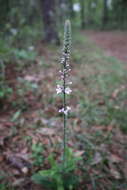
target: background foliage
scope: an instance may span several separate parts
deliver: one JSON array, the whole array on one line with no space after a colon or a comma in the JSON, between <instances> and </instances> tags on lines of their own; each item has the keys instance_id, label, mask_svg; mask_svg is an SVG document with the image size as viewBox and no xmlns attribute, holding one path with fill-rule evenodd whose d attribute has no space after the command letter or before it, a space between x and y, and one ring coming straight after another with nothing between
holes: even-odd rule
<instances>
[{"instance_id":1,"label":"background foliage","mask_svg":"<svg viewBox=\"0 0 127 190\"><path fill-rule=\"evenodd\" d=\"M59 184L57 178L61 178L61 183L66 184L67 180L71 190L75 185L80 183L79 188L89 190L118 190L127 189L127 170L126 157L127 153L126 149L127 133L127 103L126 99L127 93L127 87L126 62L127 58L126 54L127 4L127 0L24 0L0 0L0 190L26 190L30 188L34 190L38 190L43 188L31 182L31 176L35 176L35 181L45 178L48 185L49 180L55 189ZM58 73L58 66L60 50L62 46L63 32L63 26L66 18L70 18L72 25L72 42L73 48L71 60L72 70L71 74L72 78L72 94L70 100L72 107L72 111L69 116L68 131L70 137L68 144L72 151L70 155L67 170L72 169L66 175L71 177L63 179L61 174L62 166L55 163L61 163L62 120L62 116L58 112L62 105L62 101L58 98L56 98L54 86L56 86L55 81L58 79L55 73ZM97 44L99 38L100 47L103 41L105 46L103 51ZM82 157L81 163L77 164L78 155ZM48 159L53 154L53 161L51 164ZM43 172L47 170L50 177L47 182L47 173ZM41 175L36 175L37 171L42 171ZM75 175L71 175L74 167ZM115 56L110 55L113 51Z\"/></svg>"}]
</instances>

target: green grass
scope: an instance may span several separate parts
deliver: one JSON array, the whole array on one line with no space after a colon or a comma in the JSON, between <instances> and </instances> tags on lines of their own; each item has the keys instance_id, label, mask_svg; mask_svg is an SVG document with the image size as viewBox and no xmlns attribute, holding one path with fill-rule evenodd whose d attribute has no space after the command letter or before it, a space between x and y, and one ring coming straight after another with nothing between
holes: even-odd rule
<instances>
[{"instance_id":1,"label":"green grass","mask_svg":"<svg viewBox=\"0 0 127 190\"><path fill-rule=\"evenodd\" d=\"M72 59L74 61L78 76L74 76L77 77L76 82L80 84L80 89L77 96L80 106L80 110L81 114L79 113L82 119L87 122L88 126L97 125L108 125L113 122L116 126L118 126L125 132L127 132L126 121L126 116L127 109L124 105L126 98L126 89L120 91L115 99L112 98L112 95L115 90L119 89L122 85L126 85L127 76L124 63L116 59L115 57L107 56L103 50L97 47L83 32L79 37L76 32L74 39L74 50Z\"/></svg>"}]
</instances>

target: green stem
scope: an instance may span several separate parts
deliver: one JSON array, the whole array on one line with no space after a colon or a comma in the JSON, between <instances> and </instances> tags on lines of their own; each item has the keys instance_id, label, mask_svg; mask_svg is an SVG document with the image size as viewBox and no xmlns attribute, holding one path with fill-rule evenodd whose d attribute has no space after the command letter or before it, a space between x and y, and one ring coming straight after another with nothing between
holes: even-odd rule
<instances>
[{"instance_id":1,"label":"green stem","mask_svg":"<svg viewBox=\"0 0 127 190\"><path fill-rule=\"evenodd\" d=\"M64 118L64 133L63 140L64 144L63 157L64 166L65 166L66 160L66 130L67 116L65 114L65 112L63 118L64 116L63 120ZM66 109L66 95L65 91L66 87L66 73L64 72L63 84L64 88L63 97L63 102L64 112ZM66 61L65 59L64 69L66 69Z\"/></svg>"}]
</instances>

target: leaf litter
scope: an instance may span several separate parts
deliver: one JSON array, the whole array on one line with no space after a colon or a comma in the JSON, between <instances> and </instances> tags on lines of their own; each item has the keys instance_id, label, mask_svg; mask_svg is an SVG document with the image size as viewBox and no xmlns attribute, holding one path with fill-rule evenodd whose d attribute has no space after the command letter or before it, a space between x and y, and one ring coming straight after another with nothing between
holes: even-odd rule
<instances>
[{"instance_id":1,"label":"leaf litter","mask_svg":"<svg viewBox=\"0 0 127 190\"><path fill-rule=\"evenodd\" d=\"M28 185L34 190L39 190L40 186L35 186L30 180L30 175L40 168L38 167L32 167L32 160L31 156L32 152L31 148L32 144L36 144L41 143L44 147L43 155L47 158L50 153L57 153L56 159L59 159L61 149L60 148L62 141L62 117L57 111L57 107L62 105L61 101L55 97L55 101L54 98L55 91L54 89L56 77L54 73L57 73L56 64L53 60L57 56L48 50L47 49L45 58L46 62L50 67L41 68L41 64L34 65L26 71L24 71L24 80L31 82L36 82L39 86L38 90L35 92L30 91L27 93L26 100L28 107L26 111L22 112L20 109L16 110L11 110L8 117L6 117L6 113L1 117L0 130L0 171L4 171L8 176L4 177L5 182L11 183L17 190L28 189ZM81 179L84 175L84 166L87 170L87 173L83 179L80 189L83 190L85 184L85 188L93 190L93 185L94 180L97 181L96 176L98 176L98 183L101 185L96 189L98 190L107 188L104 187L109 186L112 180L121 180L127 176L127 158L126 144L127 136L122 133L115 125L93 125L89 128L80 116L80 107L78 103L81 97L78 93L79 92L85 93L89 88L86 84L84 88L84 82L79 82L84 80L82 74L83 66L80 67L74 63L72 75L73 75L72 79L74 80L72 87L75 93L70 101L73 108L73 112L69 119L68 126L69 130L68 133L72 135L67 144L74 149L75 156L80 156L84 159L83 166L79 172ZM119 88L114 90L111 96L115 99L124 87ZM102 103L99 102L99 106L105 106L102 96ZM46 160L43 167L47 167ZM95 96L90 99L96 99L96 94ZM109 141L105 139L110 137ZM111 178L111 181L108 179Z\"/></svg>"}]
</instances>

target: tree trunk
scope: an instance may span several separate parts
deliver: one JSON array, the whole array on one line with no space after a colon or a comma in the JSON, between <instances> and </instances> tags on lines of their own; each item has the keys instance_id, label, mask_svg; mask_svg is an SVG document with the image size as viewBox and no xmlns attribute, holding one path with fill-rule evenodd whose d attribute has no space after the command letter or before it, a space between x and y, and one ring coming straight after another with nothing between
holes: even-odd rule
<instances>
[{"instance_id":1,"label":"tree trunk","mask_svg":"<svg viewBox=\"0 0 127 190\"><path fill-rule=\"evenodd\" d=\"M105 29L107 25L108 21L108 4L107 6L108 0L103 0L104 4L103 9L103 16L102 25L102 29Z\"/></svg>"},{"instance_id":2,"label":"tree trunk","mask_svg":"<svg viewBox=\"0 0 127 190\"><path fill-rule=\"evenodd\" d=\"M58 44L60 43L57 30L56 25L55 9L55 0L40 0L41 2L41 7L43 19L44 31L44 41L48 43L53 43Z\"/></svg>"},{"instance_id":3,"label":"tree trunk","mask_svg":"<svg viewBox=\"0 0 127 190\"><path fill-rule=\"evenodd\" d=\"M85 0L80 0L80 10L81 24L81 28L84 29L85 27Z\"/></svg>"},{"instance_id":4,"label":"tree trunk","mask_svg":"<svg viewBox=\"0 0 127 190\"><path fill-rule=\"evenodd\" d=\"M73 18L75 16L73 8L73 0L69 0L68 4L69 8L69 12L70 18Z\"/></svg>"},{"instance_id":5,"label":"tree trunk","mask_svg":"<svg viewBox=\"0 0 127 190\"><path fill-rule=\"evenodd\" d=\"M6 25L4 24L7 23L9 19L8 18L9 10L10 12L9 5L9 0L1 0L0 3L0 29L4 29L2 28Z\"/></svg>"},{"instance_id":6,"label":"tree trunk","mask_svg":"<svg viewBox=\"0 0 127 190\"><path fill-rule=\"evenodd\" d=\"M59 0L60 6L60 10L61 16L63 21L64 19L64 23L67 18L68 20L69 14L69 8L70 2L68 2L72 0L67 1L69 0Z\"/></svg>"}]
</instances>

